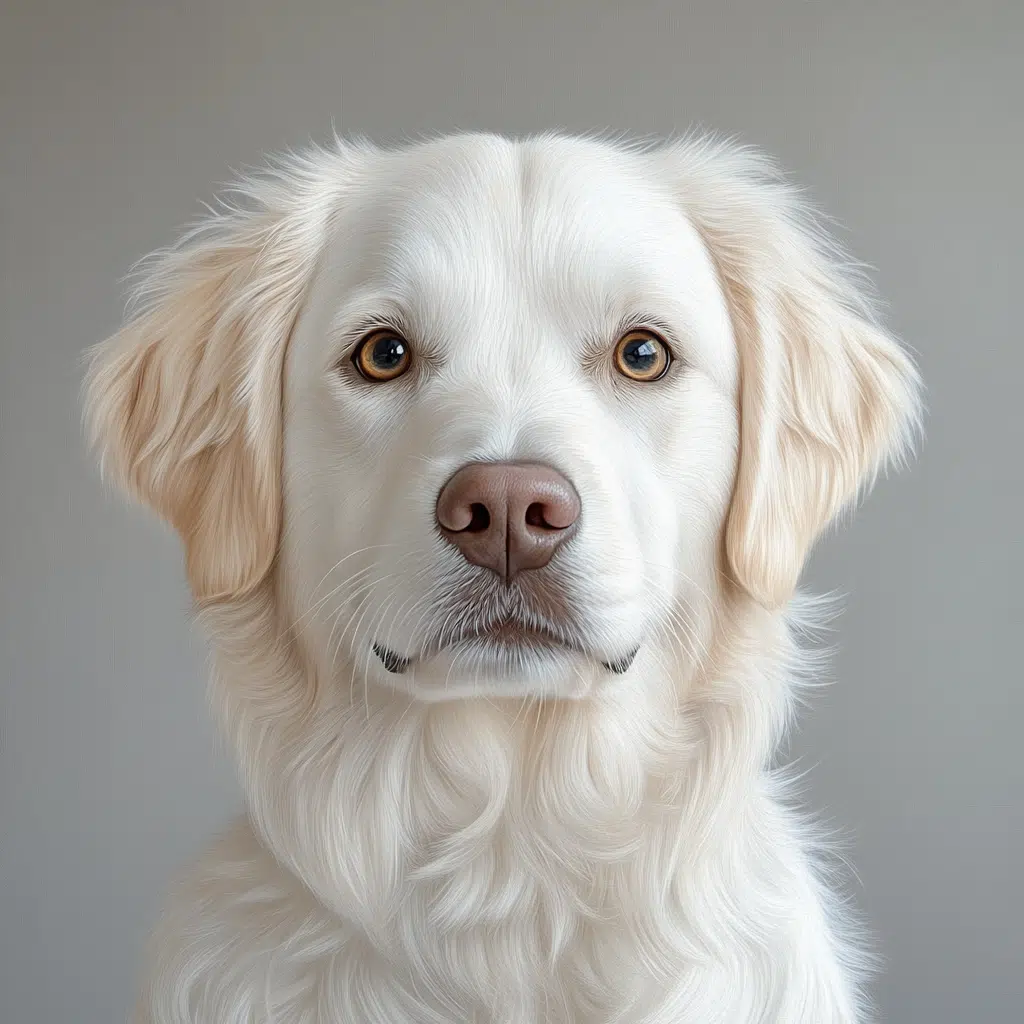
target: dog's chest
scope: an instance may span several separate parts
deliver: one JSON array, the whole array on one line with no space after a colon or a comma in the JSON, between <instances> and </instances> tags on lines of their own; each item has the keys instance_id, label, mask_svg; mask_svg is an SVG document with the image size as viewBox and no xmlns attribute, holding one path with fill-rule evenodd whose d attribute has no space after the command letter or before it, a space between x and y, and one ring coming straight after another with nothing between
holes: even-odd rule
<instances>
[{"instance_id":1,"label":"dog's chest","mask_svg":"<svg viewBox=\"0 0 1024 1024\"><path fill-rule=\"evenodd\" d=\"M368 759L364 784L337 788L332 836L345 841L291 843L304 856L296 873L320 899L311 904L286 874L281 884L291 895L280 908L283 931L271 948L267 943L265 912L225 928L225 945L265 951L258 966L237 973L239 982L273 975L266 990L288 998L272 1018L278 1024L334 1020L348 1024L427 1022L434 1024L585 1024L615 1020L625 1024L708 1024L706 1015L690 1012L712 994L721 1008L732 1002L694 934L695 910L676 884L680 866L679 837L694 831L686 821L682 782L637 761L593 755L573 773L554 770L568 759L556 756L520 775L527 758L501 760L501 745L481 742L473 759L462 745L454 766L435 755L403 761L402 786L383 792L379 768ZM238 924L250 938L238 944Z\"/></svg>"},{"instance_id":2,"label":"dog's chest","mask_svg":"<svg viewBox=\"0 0 1024 1024\"><path fill-rule=\"evenodd\" d=\"M630 1009L650 1001L684 965L685 919L665 885L666 838L658 822L620 821L586 828L540 831L527 822L505 826L486 840L447 841L442 856L408 868L403 895L379 948L392 951L392 962L406 965L410 987L444 992L457 1019L517 1023L631 1019Z\"/></svg>"},{"instance_id":3,"label":"dog's chest","mask_svg":"<svg viewBox=\"0 0 1024 1024\"><path fill-rule=\"evenodd\" d=\"M614 776L597 761L570 775L560 775L552 766L566 763L558 757L524 775L520 758L507 776L482 760L470 771L464 759L455 768L434 757L425 771L412 776L403 829L407 839L400 862L382 875L367 861L359 875L380 880L380 886L367 888L357 916L366 940L411 990L444 993L449 1019L509 1022L658 1019L630 1009L652 999L679 975L687 959L687 918L670 884L675 869L681 809L677 789L663 774L655 784L648 764L608 758L620 769ZM370 836L359 848L369 858Z\"/></svg>"},{"instance_id":4,"label":"dog's chest","mask_svg":"<svg viewBox=\"0 0 1024 1024\"><path fill-rule=\"evenodd\" d=\"M552 842L505 834L497 844L479 846L476 858L441 871L409 871L398 903L376 906L376 927L335 915L310 897L265 851L257 849L229 870L234 878L242 871L248 880L244 891L223 888L224 868L196 905L180 906L191 940L173 942L190 964L200 950L214 969L201 985L201 1003L247 1005L254 1021L282 1024L409 1024L429 1021L438 1024L581 1024L613 1020L673 1024L692 1018L662 1011L671 1002L671 989L685 971L682 918L665 904L644 906L645 847L608 862L587 861Z\"/></svg>"}]
</instances>

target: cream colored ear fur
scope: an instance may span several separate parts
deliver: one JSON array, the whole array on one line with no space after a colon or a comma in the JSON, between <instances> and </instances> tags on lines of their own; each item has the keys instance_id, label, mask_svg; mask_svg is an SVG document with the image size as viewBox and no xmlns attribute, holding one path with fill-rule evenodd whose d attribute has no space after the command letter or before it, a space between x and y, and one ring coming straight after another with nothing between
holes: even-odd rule
<instances>
[{"instance_id":1,"label":"cream colored ear fur","mask_svg":"<svg viewBox=\"0 0 1024 1024\"><path fill-rule=\"evenodd\" d=\"M105 470L134 497L152 508L178 531L185 543L187 574L197 601L215 601L244 593L260 582L274 561L280 529L281 392L285 349L320 250L349 154L313 153L242 181L232 192L239 201L216 211L170 250L156 254L143 274L134 313L120 331L93 351L86 381L86 412L92 438L101 450Z\"/></svg>"},{"instance_id":2,"label":"cream colored ear fur","mask_svg":"<svg viewBox=\"0 0 1024 1024\"><path fill-rule=\"evenodd\" d=\"M740 357L740 455L735 488L725 532L725 557L732 576L755 600L769 608L779 607L792 595L808 551L823 529L887 462L907 453L920 417L919 378L910 358L876 321L858 278L794 189L785 184L768 161L746 149L716 142L689 143L667 152L675 189L716 263L730 304Z\"/></svg>"}]
</instances>

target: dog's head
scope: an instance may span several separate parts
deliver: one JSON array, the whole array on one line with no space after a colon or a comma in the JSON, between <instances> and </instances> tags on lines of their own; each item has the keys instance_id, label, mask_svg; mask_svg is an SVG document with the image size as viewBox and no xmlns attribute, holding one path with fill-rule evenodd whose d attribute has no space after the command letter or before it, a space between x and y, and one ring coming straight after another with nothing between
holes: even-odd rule
<instances>
[{"instance_id":1,"label":"dog's head","mask_svg":"<svg viewBox=\"0 0 1024 1024\"><path fill-rule=\"evenodd\" d=\"M760 158L732 147L692 142L644 152L563 137L517 141L463 135L392 152L353 147L312 152L242 186L243 205L226 208L156 262L145 281L142 308L95 356L88 382L92 426L117 479L181 532L192 590L200 603L236 602L269 585L322 672L362 677L434 700L470 693L580 695L633 671L640 660L693 654L724 590L774 610L788 601L811 544L834 515L907 440L917 412L917 375L899 347L875 324L835 253L807 219L803 207Z\"/></svg>"}]
</instances>

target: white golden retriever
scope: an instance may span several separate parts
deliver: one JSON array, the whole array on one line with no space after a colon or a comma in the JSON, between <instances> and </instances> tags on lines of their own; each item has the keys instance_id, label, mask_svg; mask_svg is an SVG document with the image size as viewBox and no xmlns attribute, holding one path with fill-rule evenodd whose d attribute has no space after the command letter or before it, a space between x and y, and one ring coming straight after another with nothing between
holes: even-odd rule
<instances>
[{"instance_id":1,"label":"white golden retriever","mask_svg":"<svg viewBox=\"0 0 1024 1024\"><path fill-rule=\"evenodd\" d=\"M863 1021L862 956L836 896L823 882L810 829L789 807L771 762L791 715L802 663L792 635L794 590L807 552L824 527L913 438L919 386L911 361L877 323L839 253L767 161L742 148L699 139L647 149L553 136L518 140L463 134L391 151L344 143L292 157L236 186L238 198L153 262L128 325L96 351L87 382L90 423L110 474L181 533L195 602L215 645L214 703L239 764L249 815L192 870L161 923L137 1020L146 1024L597 1024L825 1023Z\"/></svg>"}]
</instances>

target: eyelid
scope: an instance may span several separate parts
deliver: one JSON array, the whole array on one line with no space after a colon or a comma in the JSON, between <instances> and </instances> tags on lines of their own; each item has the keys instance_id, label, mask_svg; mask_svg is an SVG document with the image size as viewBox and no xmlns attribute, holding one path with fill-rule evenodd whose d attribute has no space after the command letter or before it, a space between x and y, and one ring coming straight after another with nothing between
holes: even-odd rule
<instances>
[{"instance_id":1,"label":"eyelid","mask_svg":"<svg viewBox=\"0 0 1024 1024\"><path fill-rule=\"evenodd\" d=\"M339 360L352 357L366 338L381 331L392 331L412 347L413 343L401 318L386 314L364 315L349 324L337 334L339 345Z\"/></svg>"},{"instance_id":2,"label":"eyelid","mask_svg":"<svg viewBox=\"0 0 1024 1024\"><path fill-rule=\"evenodd\" d=\"M333 348L336 354L331 365L335 367L354 356L359 346L366 337L379 330L393 330L409 344L418 363L424 366L437 368L443 361L442 353L424 339L420 339L400 310L379 309L373 312L362 312L346 323L336 323L331 330L337 340ZM673 362L680 360L682 348L678 335L666 321L657 315L636 312L620 318L611 334L611 340L593 338L584 357L586 364L599 362L628 333L646 330L658 337L666 347Z\"/></svg>"},{"instance_id":3,"label":"eyelid","mask_svg":"<svg viewBox=\"0 0 1024 1024\"><path fill-rule=\"evenodd\" d=\"M423 375L435 372L445 364L444 351L438 344L414 329L410 321L397 309L389 309L386 304L360 305L359 312L349 316L337 316L332 326L333 343L332 347L333 357L328 366L328 372L333 373L348 368L361 380L365 380L353 363L360 346L370 335L382 331L391 331L401 338L408 347L417 379L422 379Z\"/></svg>"},{"instance_id":4,"label":"eyelid","mask_svg":"<svg viewBox=\"0 0 1024 1024\"><path fill-rule=\"evenodd\" d=\"M679 358L677 352L678 342L670 326L657 316L645 315L637 315L627 317L620 321L614 340L613 345L617 345L625 335L642 331L650 332L664 344L673 360Z\"/></svg>"}]
</instances>

